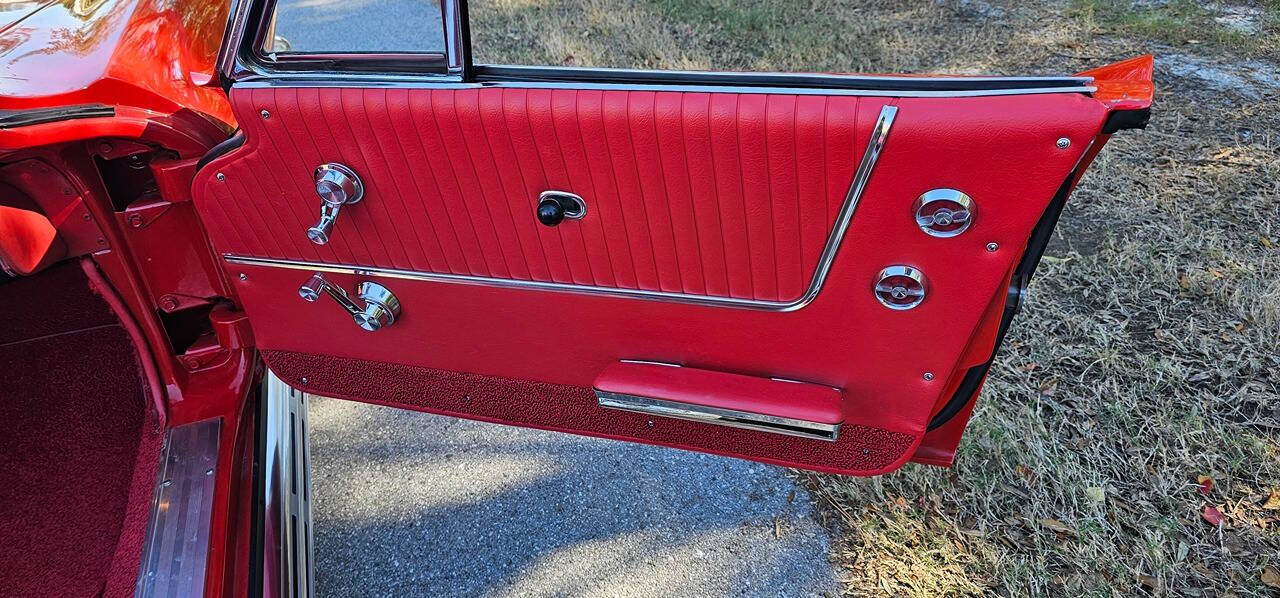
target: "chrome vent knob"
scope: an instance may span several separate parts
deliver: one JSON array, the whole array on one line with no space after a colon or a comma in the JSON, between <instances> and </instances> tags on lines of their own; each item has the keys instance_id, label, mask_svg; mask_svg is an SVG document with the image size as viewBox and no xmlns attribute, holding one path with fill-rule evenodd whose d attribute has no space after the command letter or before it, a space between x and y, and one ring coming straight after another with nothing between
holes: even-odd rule
<instances>
[{"instance_id":1,"label":"chrome vent knob","mask_svg":"<svg viewBox=\"0 0 1280 598\"><path fill-rule=\"evenodd\" d=\"M363 197L363 185L355 172L345 165L337 163L328 163L320 166L315 170L314 176L316 193L322 199L319 221L306 231L308 238L317 245L323 245L329 242L331 231L343 205L358 203Z\"/></svg>"},{"instance_id":2,"label":"chrome vent knob","mask_svg":"<svg viewBox=\"0 0 1280 598\"><path fill-rule=\"evenodd\" d=\"M909 266L895 265L883 269L879 274L874 288L874 292L878 300L888 308L896 310L907 310L915 307L923 301L926 295L926 283L923 274L918 270Z\"/></svg>"},{"instance_id":3,"label":"chrome vent knob","mask_svg":"<svg viewBox=\"0 0 1280 598\"><path fill-rule=\"evenodd\" d=\"M944 238L957 236L970 228L976 215L976 205L968 195L955 189L940 188L928 191L917 198L912 208L916 222L922 231L931 236Z\"/></svg>"}]
</instances>

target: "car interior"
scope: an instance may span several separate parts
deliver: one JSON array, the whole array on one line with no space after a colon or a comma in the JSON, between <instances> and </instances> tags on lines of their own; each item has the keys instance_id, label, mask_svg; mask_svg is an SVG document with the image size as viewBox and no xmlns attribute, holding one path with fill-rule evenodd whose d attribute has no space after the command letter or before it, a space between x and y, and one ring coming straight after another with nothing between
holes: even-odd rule
<instances>
[{"instance_id":1,"label":"car interior","mask_svg":"<svg viewBox=\"0 0 1280 598\"><path fill-rule=\"evenodd\" d=\"M0 362L5 364L5 383L0 385L0 509L7 521L0 529L0 595L36 595L90 596L102 594L109 587L130 590L136 581L162 437L150 387L138 360L133 339L113 308L113 300L90 259L60 261L30 276L5 278L0 285Z\"/></svg>"}]
</instances>

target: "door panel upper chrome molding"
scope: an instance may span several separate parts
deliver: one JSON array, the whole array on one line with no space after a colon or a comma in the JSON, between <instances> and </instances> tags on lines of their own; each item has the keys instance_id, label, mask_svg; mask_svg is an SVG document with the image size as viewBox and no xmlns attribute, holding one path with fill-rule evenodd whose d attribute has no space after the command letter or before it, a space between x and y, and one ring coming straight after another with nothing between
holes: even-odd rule
<instances>
[{"instance_id":1,"label":"door panel upper chrome molding","mask_svg":"<svg viewBox=\"0 0 1280 598\"><path fill-rule=\"evenodd\" d=\"M801 309L816 299L828 276L833 262L885 144L898 111L896 106L884 105L871 131L867 145L819 258L810 281L801 297L788 301L774 301L682 293L488 277L362 266L224 254L223 258L229 264L256 265L300 270L437 282L471 284L521 289L566 292L703 305L787 312Z\"/></svg>"},{"instance_id":2,"label":"door panel upper chrome molding","mask_svg":"<svg viewBox=\"0 0 1280 598\"><path fill-rule=\"evenodd\" d=\"M820 87L843 88L872 87L874 83L898 90L924 89L949 86L958 91L981 85L1006 88L1083 87L1095 81L1092 76L1071 76L913 75L765 71L705 71L638 69L605 67L581 67L483 64L474 66L475 80L483 82L502 81L581 81L609 83L694 83L706 85L747 85L785 87Z\"/></svg>"},{"instance_id":3,"label":"door panel upper chrome molding","mask_svg":"<svg viewBox=\"0 0 1280 598\"><path fill-rule=\"evenodd\" d=\"M529 89L547 89L719 93L887 97L951 98L1068 93L1085 94L1096 92L1096 87L1090 86L953 90L902 90L831 87L799 87L711 84L660 83L606 83L583 81L503 81L465 82L456 77L424 75L405 75L371 74L351 72L318 74L313 72L275 73L273 75L241 79L235 86L245 88L266 88L270 87L299 88L331 87L354 88L467 89L494 88Z\"/></svg>"}]
</instances>

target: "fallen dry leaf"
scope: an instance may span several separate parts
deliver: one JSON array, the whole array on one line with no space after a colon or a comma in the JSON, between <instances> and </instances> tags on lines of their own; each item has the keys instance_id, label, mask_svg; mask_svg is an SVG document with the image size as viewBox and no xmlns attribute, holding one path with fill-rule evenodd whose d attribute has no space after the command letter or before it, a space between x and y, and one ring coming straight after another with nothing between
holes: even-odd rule
<instances>
[{"instance_id":1,"label":"fallen dry leaf","mask_svg":"<svg viewBox=\"0 0 1280 598\"><path fill-rule=\"evenodd\" d=\"M1269 496L1262 506L1263 509L1274 510L1280 510L1280 488L1272 489Z\"/></svg>"},{"instance_id":2,"label":"fallen dry leaf","mask_svg":"<svg viewBox=\"0 0 1280 598\"><path fill-rule=\"evenodd\" d=\"M1268 566L1264 566L1261 575L1261 581L1266 585L1275 588L1280 588L1280 575L1275 568Z\"/></svg>"},{"instance_id":3,"label":"fallen dry leaf","mask_svg":"<svg viewBox=\"0 0 1280 598\"><path fill-rule=\"evenodd\" d=\"M1039 522L1043 527L1047 528L1059 533L1068 534L1074 534L1074 531L1064 523L1056 519L1040 519Z\"/></svg>"},{"instance_id":4,"label":"fallen dry leaf","mask_svg":"<svg viewBox=\"0 0 1280 598\"><path fill-rule=\"evenodd\" d=\"M1197 492L1203 495L1208 495L1212 490L1214 486L1214 481L1212 477L1201 475L1196 478L1199 485Z\"/></svg>"},{"instance_id":5,"label":"fallen dry leaf","mask_svg":"<svg viewBox=\"0 0 1280 598\"><path fill-rule=\"evenodd\" d=\"M1224 522L1225 518L1219 509L1206 505L1202 513L1202 518L1211 525L1218 526Z\"/></svg>"}]
</instances>

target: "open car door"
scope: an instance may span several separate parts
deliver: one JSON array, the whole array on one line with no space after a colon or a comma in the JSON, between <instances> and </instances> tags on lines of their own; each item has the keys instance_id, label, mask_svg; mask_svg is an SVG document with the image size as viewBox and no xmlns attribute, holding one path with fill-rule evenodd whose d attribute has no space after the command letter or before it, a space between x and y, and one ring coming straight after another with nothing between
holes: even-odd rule
<instances>
[{"instance_id":1,"label":"open car door","mask_svg":"<svg viewBox=\"0 0 1280 598\"><path fill-rule=\"evenodd\" d=\"M883 474L910 460L949 465L979 388L1072 188L1113 131L1145 125L1151 99L1151 57L1141 57L1073 77L963 78L647 71L470 65L464 7L444 3L445 51L438 55L269 53L268 6L240 7L222 60L239 133L205 159L194 180L195 205L247 313L264 360L282 380L308 392L480 420L663 445L841 474Z\"/></svg>"}]
</instances>

